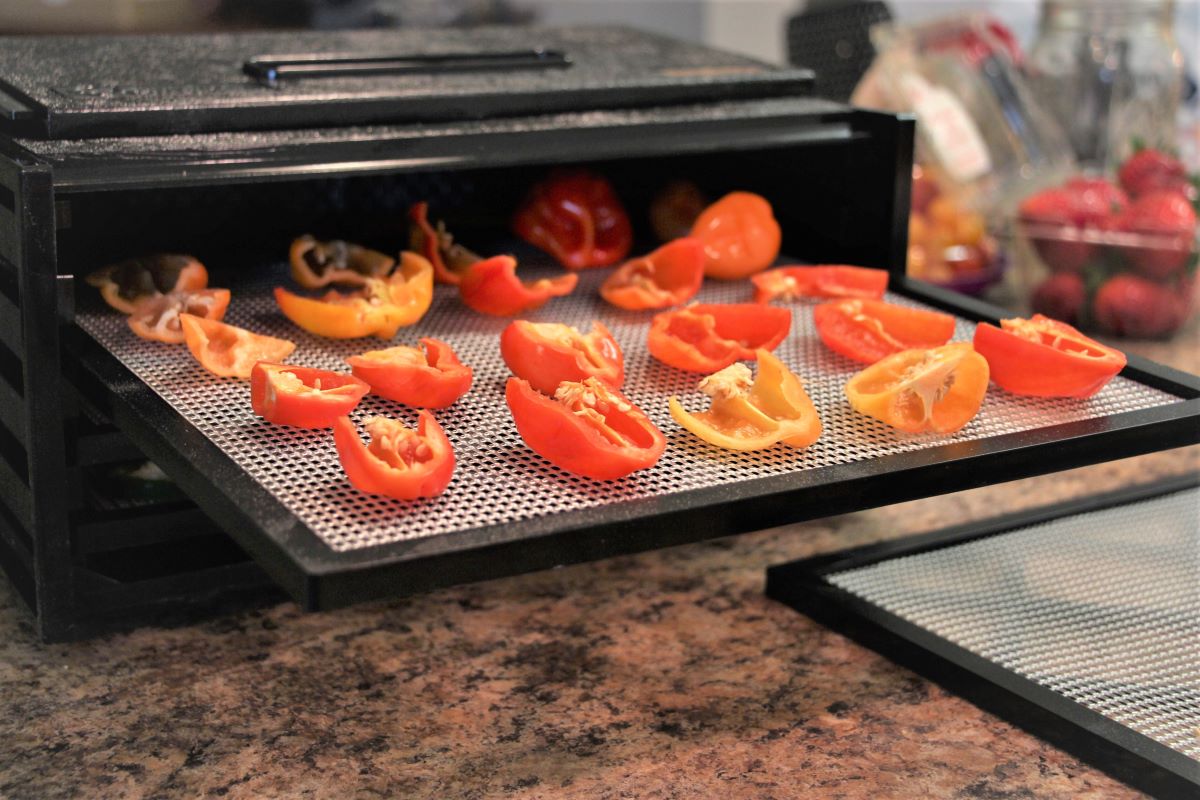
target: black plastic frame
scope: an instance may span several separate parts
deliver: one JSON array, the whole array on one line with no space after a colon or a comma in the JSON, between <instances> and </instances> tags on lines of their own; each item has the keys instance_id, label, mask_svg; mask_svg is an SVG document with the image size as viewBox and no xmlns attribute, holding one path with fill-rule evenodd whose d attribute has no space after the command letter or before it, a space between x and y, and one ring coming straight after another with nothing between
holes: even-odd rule
<instances>
[{"instance_id":1,"label":"black plastic frame","mask_svg":"<svg viewBox=\"0 0 1200 800\"><path fill-rule=\"evenodd\" d=\"M110 398L114 421L259 562L306 609L327 609L365 600L762 529L1126 457L1200 441L1200 379L1132 357L1123 375L1184 398L1179 403L976 441L935 446L925 450L699 490L346 552L336 553L291 514L270 492L245 477L235 463L89 336L75 329L67 344L86 372L78 380ZM996 321L1004 312L903 278L895 279L893 290L975 320Z\"/></svg>"},{"instance_id":2,"label":"black plastic frame","mask_svg":"<svg viewBox=\"0 0 1200 800\"><path fill-rule=\"evenodd\" d=\"M1200 486L1200 476L1187 475L951 527L945 529L770 567L767 571L766 595L945 687L986 710L1046 740L1117 779L1156 797L1195 797L1200 791L1200 763L903 619L830 583L825 576L905 556L940 549L1054 520L1185 491Z\"/></svg>"}]
</instances>

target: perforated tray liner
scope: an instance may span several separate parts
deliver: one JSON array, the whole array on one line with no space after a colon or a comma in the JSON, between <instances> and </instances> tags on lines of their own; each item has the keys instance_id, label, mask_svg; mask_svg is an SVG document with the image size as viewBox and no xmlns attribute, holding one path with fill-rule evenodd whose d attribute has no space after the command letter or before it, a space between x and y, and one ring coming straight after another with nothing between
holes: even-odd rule
<instances>
[{"instance_id":1,"label":"perforated tray liner","mask_svg":"<svg viewBox=\"0 0 1200 800\"><path fill-rule=\"evenodd\" d=\"M1200 491L1192 489L1144 501L1071 516L960 544L826 575L828 582L948 641L1200 762Z\"/></svg>"},{"instance_id":2,"label":"perforated tray liner","mask_svg":"<svg viewBox=\"0 0 1200 800\"><path fill-rule=\"evenodd\" d=\"M804 472L957 442L963 442L1179 402L1177 397L1119 377L1090 400L1036 399L1013 396L992 387L978 416L954 436L906 435L850 409L841 387L862 366L829 351L814 332L810 305L796 304L791 334L774 352L800 375L821 416L824 432L818 442L801 452L782 445L752 454L723 451L699 441L671 420L666 399L675 394L693 411L706 401L694 388L701 376L667 367L650 357L644 342L652 312L623 312L604 303L596 291L608 270L583 271L577 291L527 316L530 320L565 322L586 331L597 318L608 326L624 351L627 377L623 391L666 433L669 447L657 465L618 481L598 482L565 473L528 449L520 439L504 401L503 388L509 372L499 353L499 335L509 320L482 316L462 306L453 287L437 287L432 308L419 324L402 330L392 344L414 344L425 335L446 341L475 372L473 389L455 406L436 414L455 448L458 466L448 490L436 499L406 502L361 494L349 484L339 464L330 431L310 431L271 425L252 414L247 382L213 377L199 366L184 347L143 341L132 333L119 313L96 307L79 312L76 322L265 488L333 550L341 552L704 488L769 476L795 474L802 481ZM333 341L306 334L278 313L270 288L287 282L285 264L255 272L254 283L236 286L226 322L295 341L298 346L289 363L347 372L344 357L388 345L376 340ZM708 281L697 299L703 302L749 302L750 284ZM369 395L352 416L388 415L415 423L415 411ZM970 340L974 324L960 319L955 339ZM893 303L921 305L900 296L889 296Z\"/></svg>"}]
</instances>

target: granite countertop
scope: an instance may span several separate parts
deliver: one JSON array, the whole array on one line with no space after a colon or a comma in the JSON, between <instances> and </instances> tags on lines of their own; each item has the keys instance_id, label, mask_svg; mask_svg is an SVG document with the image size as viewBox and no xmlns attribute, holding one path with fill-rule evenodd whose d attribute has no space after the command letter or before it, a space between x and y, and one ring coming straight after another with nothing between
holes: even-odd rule
<instances>
[{"instance_id":1,"label":"granite countertop","mask_svg":"<svg viewBox=\"0 0 1200 800\"><path fill-rule=\"evenodd\" d=\"M250 610L173 629L144 629L83 643L44 646L32 635L29 615L0 576L0 798L103 797L725 798L863 797L1060 798L1137 796L1114 780L763 595L764 568L772 564L1200 469L1200 448L1193 447L727 539L483 583L330 613L303 614L292 603ZM1192 372L1200 371L1195 324L1174 342L1129 348Z\"/></svg>"}]
</instances>

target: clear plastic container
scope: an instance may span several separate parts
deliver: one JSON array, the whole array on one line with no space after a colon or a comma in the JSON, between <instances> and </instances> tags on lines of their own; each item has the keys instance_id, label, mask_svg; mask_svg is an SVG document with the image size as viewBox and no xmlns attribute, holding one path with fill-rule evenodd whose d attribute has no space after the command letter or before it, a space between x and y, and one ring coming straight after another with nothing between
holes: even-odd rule
<instances>
[{"instance_id":1,"label":"clear plastic container","mask_svg":"<svg viewBox=\"0 0 1200 800\"><path fill-rule=\"evenodd\" d=\"M1196 309L1198 247L1194 195L1183 181L1172 188L1153 188L1131 197L1115 182L1097 178L1077 178L1029 197L1021 204L1013 227L1017 236L1014 250L1020 287L1025 293L1030 311L1042 313L1096 333L1135 338L1167 338L1188 322Z\"/></svg>"},{"instance_id":2,"label":"clear plastic container","mask_svg":"<svg viewBox=\"0 0 1200 800\"><path fill-rule=\"evenodd\" d=\"M1120 2L1097 2L1093 0L1044 0L1037 38L1024 67L1039 103L1062 122L1080 165L1097 170L1112 169L1131 154L1136 144L1172 151L1176 144L1177 114L1183 75L1183 59L1173 31L1175 3L1171 0L1124 0Z\"/></svg>"},{"instance_id":3,"label":"clear plastic container","mask_svg":"<svg viewBox=\"0 0 1200 800\"><path fill-rule=\"evenodd\" d=\"M855 95L856 102L881 105L890 110L913 112L917 118L917 161L938 168L947 189L968 206L993 218L1007 218L1020 196L1072 174L1077 169L1069 142L1054 118L1042 110L1015 64L1020 52L1003 27L984 14L955 15L913 26L883 24L872 27L872 38L880 55Z\"/></svg>"}]
</instances>

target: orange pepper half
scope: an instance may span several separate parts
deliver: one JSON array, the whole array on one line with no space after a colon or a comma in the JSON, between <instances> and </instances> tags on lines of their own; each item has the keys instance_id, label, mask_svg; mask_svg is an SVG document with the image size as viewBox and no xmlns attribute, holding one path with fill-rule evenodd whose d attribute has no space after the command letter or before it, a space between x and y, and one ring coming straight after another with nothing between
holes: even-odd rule
<instances>
[{"instance_id":1,"label":"orange pepper half","mask_svg":"<svg viewBox=\"0 0 1200 800\"><path fill-rule=\"evenodd\" d=\"M952 433L964 427L979 411L988 387L989 363L967 343L958 342L931 349L909 349L886 357L853 376L844 389L853 409L909 433Z\"/></svg>"},{"instance_id":2,"label":"orange pepper half","mask_svg":"<svg viewBox=\"0 0 1200 800\"><path fill-rule=\"evenodd\" d=\"M250 378L253 368L259 361L280 362L289 356L296 346L293 342L259 334L218 321L183 313L179 317L187 346L194 357L209 372L222 377Z\"/></svg>"},{"instance_id":3,"label":"orange pepper half","mask_svg":"<svg viewBox=\"0 0 1200 800\"><path fill-rule=\"evenodd\" d=\"M709 409L695 413L686 411L676 396L669 399L669 410L676 422L703 440L723 448L742 451L760 450L781 442L796 448L806 447L816 441L822 430L820 419L799 378L776 357L766 350L756 350L758 373L753 379L748 367L740 363L735 363L703 379L698 388L712 399Z\"/></svg>"},{"instance_id":4,"label":"orange pepper half","mask_svg":"<svg viewBox=\"0 0 1200 800\"><path fill-rule=\"evenodd\" d=\"M414 324L425 314L432 302L433 268L427 259L414 253L404 252L397 268L387 280L375 278L367 279L363 289L345 294L332 290L320 299L299 296L281 287L274 290L276 300L283 314L296 325L311 333L328 338L344 339L374 336L383 339L393 338L400 327Z\"/></svg>"}]
</instances>

